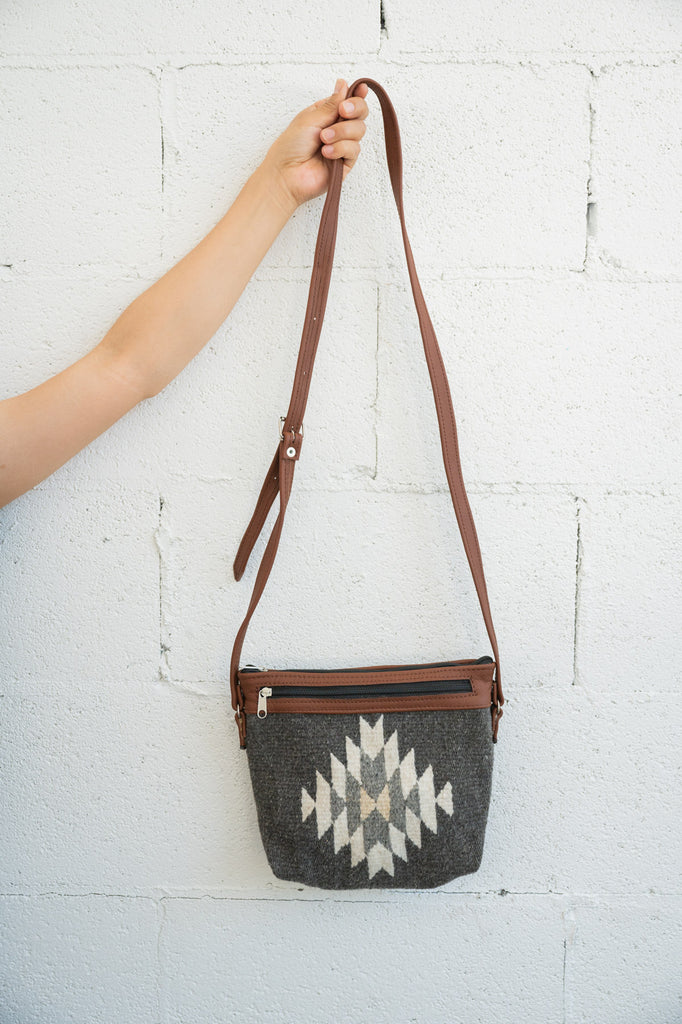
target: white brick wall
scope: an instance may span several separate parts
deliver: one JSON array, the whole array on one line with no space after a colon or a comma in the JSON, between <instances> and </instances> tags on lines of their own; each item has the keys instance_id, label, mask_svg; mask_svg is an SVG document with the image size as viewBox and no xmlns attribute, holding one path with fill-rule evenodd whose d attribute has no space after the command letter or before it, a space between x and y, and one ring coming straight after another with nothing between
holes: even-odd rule
<instances>
[{"instance_id":1,"label":"white brick wall","mask_svg":"<svg viewBox=\"0 0 682 1024\"><path fill-rule=\"evenodd\" d=\"M435 892L320 892L274 879L260 841L245 755L238 747L227 691L228 656L253 583L255 563L236 584L230 566L274 447L296 360L322 198L295 212L224 325L175 382L132 412L43 484L0 511L2 838L0 842L0 1019L3 1024L207 1024L211 1022L571 1024L671 1024L682 1017L680 847L680 397L680 58L682 10L676 0L462 4L366 0L349 8L305 0L267 8L167 0L117 4L7 0L0 8L0 398L28 389L89 351L126 305L211 228L295 111L329 92L336 77L372 76L385 85L397 109L405 150L405 220L450 378L467 480L485 561L509 698L496 751L494 790L482 869ZM436 659L488 650L445 484L435 416L384 158L379 106L372 94L361 160L344 186L334 275L306 420L307 437L277 564L248 636L243 659L269 665ZM278 613L296 607L295 631Z\"/></svg>"}]
</instances>

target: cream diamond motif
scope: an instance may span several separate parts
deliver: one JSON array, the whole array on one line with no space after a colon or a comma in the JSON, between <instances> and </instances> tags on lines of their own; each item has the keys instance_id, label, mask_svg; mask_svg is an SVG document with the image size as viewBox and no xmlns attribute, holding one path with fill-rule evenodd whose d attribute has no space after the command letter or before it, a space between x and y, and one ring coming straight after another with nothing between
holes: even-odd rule
<instances>
[{"instance_id":1,"label":"cream diamond motif","mask_svg":"<svg viewBox=\"0 0 682 1024\"><path fill-rule=\"evenodd\" d=\"M351 867L366 861L370 879L382 870L394 876L394 857L407 861L408 856L406 840L419 848L422 841L422 825L434 834L438 831L437 806L449 817L453 814L452 787L449 780L436 795L432 764L428 766L421 775L417 776L414 748L400 760L397 730L385 741L384 734L384 719L382 714L374 725L359 717L360 744L346 735L346 765L330 752L330 784L318 770L315 774L315 797L303 786L301 794L302 823L315 812L318 840L332 828L335 854L349 847Z\"/></svg>"}]
</instances>

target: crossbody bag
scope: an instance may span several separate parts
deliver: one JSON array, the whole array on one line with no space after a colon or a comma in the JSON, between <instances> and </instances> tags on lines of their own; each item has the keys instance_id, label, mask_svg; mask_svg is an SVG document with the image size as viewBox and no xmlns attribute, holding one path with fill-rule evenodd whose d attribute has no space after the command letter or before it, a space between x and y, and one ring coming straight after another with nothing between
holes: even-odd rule
<instances>
[{"instance_id":1,"label":"crossbody bag","mask_svg":"<svg viewBox=\"0 0 682 1024\"><path fill-rule=\"evenodd\" d=\"M491 795L493 753L503 701L497 647L478 540L462 476L454 412L442 357L419 283L405 226L402 191L402 149L396 112L384 88L371 78L358 78L349 89L349 97L363 81L378 97L383 117L386 154L439 425L443 460L453 506L493 654L421 664L387 664L326 669L260 669L240 664L245 634L273 567L303 440L303 420L325 311L334 255L343 169L341 160L329 160L330 180L319 228L302 336L289 410L280 420L279 443L234 562L234 577L239 580L276 499L280 506L257 573L249 606L235 638L230 667L231 696L241 747L246 750L260 833L270 866L277 877L326 889L375 888L431 888L479 869Z\"/></svg>"}]
</instances>

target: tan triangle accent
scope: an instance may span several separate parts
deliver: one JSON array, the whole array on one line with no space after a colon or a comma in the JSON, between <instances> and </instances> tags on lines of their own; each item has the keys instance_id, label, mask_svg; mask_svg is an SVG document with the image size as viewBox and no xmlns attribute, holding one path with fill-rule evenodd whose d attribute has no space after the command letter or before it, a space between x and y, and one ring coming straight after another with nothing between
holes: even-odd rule
<instances>
[{"instance_id":1,"label":"tan triangle accent","mask_svg":"<svg viewBox=\"0 0 682 1024\"><path fill-rule=\"evenodd\" d=\"M361 821L364 821L374 809L376 805L376 803L367 793L363 786L360 793L360 811Z\"/></svg>"},{"instance_id":2,"label":"tan triangle accent","mask_svg":"<svg viewBox=\"0 0 682 1024\"><path fill-rule=\"evenodd\" d=\"M315 806L314 800L312 798L305 788L302 788L302 820L305 821L311 813Z\"/></svg>"},{"instance_id":3,"label":"tan triangle accent","mask_svg":"<svg viewBox=\"0 0 682 1024\"><path fill-rule=\"evenodd\" d=\"M388 821L390 817L390 799L388 785L385 785L376 802L376 807L380 814Z\"/></svg>"},{"instance_id":4,"label":"tan triangle accent","mask_svg":"<svg viewBox=\"0 0 682 1024\"><path fill-rule=\"evenodd\" d=\"M453 812L452 785L448 780L436 798L436 802L448 815L452 816Z\"/></svg>"}]
</instances>

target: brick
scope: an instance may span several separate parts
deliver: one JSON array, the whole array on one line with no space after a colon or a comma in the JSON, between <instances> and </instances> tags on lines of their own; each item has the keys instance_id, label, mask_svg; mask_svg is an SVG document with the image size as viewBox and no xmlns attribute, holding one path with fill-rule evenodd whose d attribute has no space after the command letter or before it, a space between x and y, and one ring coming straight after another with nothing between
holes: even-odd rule
<instances>
[{"instance_id":1,"label":"brick","mask_svg":"<svg viewBox=\"0 0 682 1024\"><path fill-rule=\"evenodd\" d=\"M38 898L0 897L0 996L6 1021L87 1021L91 1024L101 1024L114 1019L126 1024L157 1019L156 962L157 910L153 901L91 895L79 899L56 894Z\"/></svg>"},{"instance_id":2,"label":"brick","mask_svg":"<svg viewBox=\"0 0 682 1024\"><path fill-rule=\"evenodd\" d=\"M501 897L444 899L403 893L395 900L365 902L354 895L350 913L342 900L195 901L178 899L168 903L161 945L163 998L169 1009L168 1024L191 1020L222 1021L226 1004L238 1008L239 1017L271 1023L301 1018L301 999L305 998L305 1018L324 1024L347 1024L370 1017L377 1024L403 1024L422 1019L437 1024L459 1020L503 1021L508 1019L550 1022L561 1022L563 932L559 907L550 899ZM533 984L519 985L518 977L533 963ZM230 953L239 942L239 957Z\"/></svg>"},{"instance_id":3,"label":"brick","mask_svg":"<svg viewBox=\"0 0 682 1024\"><path fill-rule=\"evenodd\" d=\"M295 57L315 60L328 55L337 63L339 54L363 52L373 55L379 44L380 19L378 10L371 0L363 0L353 7L353 18L345 17L343 9L326 0L322 3L302 0L286 8L260 9L247 6L236 7L223 5L217 0L192 0L188 3L169 0L164 6L164 44L173 51L229 56L240 61L247 54L267 55L273 62L285 54L288 61ZM247 107L256 98L254 93L245 92L242 87L240 97L248 97ZM333 88L335 80L333 70L328 92ZM257 71L267 74L267 65Z\"/></svg>"},{"instance_id":4,"label":"brick","mask_svg":"<svg viewBox=\"0 0 682 1024\"><path fill-rule=\"evenodd\" d=\"M583 69L572 67L539 70L526 67L431 64L416 68L409 77L397 72L383 76L398 117L403 147L405 220L418 273L464 271L474 268L580 269L584 254L586 160L588 156L587 77ZM398 218L385 167L385 154L377 154L381 170L377 172L374 154L359 168L363 182L371 178L380 196L367 186L349 215L360 224L376 223L377 227L362 244L372 264L398 266L401 281L408 279ZM376 133L377 111L370 128Z\"/></svg>"},{"instance_id":5,"label":"brick","mask_svg":"<svg viewBox=\"0 0 682 1024\"><path fill-rule=\"evenodd\" d=\"M682 1010L679 981L679 966L682 949L682 900L679 895L633 899L627 896L619 899L583 901L573 910L575 937L567 958L567 1024L589 1024L596 1020L608 1024L616 1024L625 1020L645 1020L651 1024L667 1024L680 1018Z\"/></svg>"},{"instance_id":6,"label":"brick","mask_svg":"<svg viewBox=\"0 0 682 1024\"><path fill-rule=\"evenodd\" d=\"M0 651L0 673L7 692L43 694L56 683L63 690L87 678L94 692L107 692L117 678L153 681L158 676L159 640L158 560L152 533L158 523L158 497L144 492L126 492L123 488L76 493L61 485L58 474L0 510L0 532L3 587L0 591L0 616L7 627Z\"/></svg>"},{"instance_id":7,"label":"brick","mask_svg":"<svg viewBox=\"0 0 682 1024\"><path fill-rule=\"evenodd\" d=\"M595 254L606 267L636 275L679 275L682 271L679 243L682 221L679 196L682 185L682 163L679 158L682 136L679 112L682 70L677 64L657 67L616 67L607 69L596 82L591 193L596 206ZM677 20L682 24L681 9L677 8Z\"/></svg>"},{"instance_id":8,"label":"brick","mask_svg":"<svg viewBox=\"0 0 682 1024\"><path fill-rule=\"evenodd\" d=\"M0 14L0 55L105 55L192 54L201 57L241 59L248 54L268 55L274 60L286 51L287 57L317 58L321 54L331 55L336 61L338 53L357 49L359 39L370 53L378 47L380 24L377 8L367 0L354 6L352 19L344 18L342 9L330 3L300 2L285 10L262 11L197 0L182 4L174 0L150 0L142 7L129 2L118 5L116 9L104 7L84 9L74 0L57 5L51 0L40 0L28 9L18 0L7 0Z\"/></svg>"},{"instance_id":9,"label":"brick","mask_svg":"<svg viewBox=\"0 0 682 1024\"><path fill-rule=\"evenodd\" d=\"M678 824L682 809L679 790L670 784L671 775L680 769L676 737L682 724L682 715L675 703L651 696L633 695L624 700L618 693L591 694L576 686L562 693L514 691L510 684L496 748L491 804L482 865L475 877L453 881L452 890L535 892L629 895L663 894L680 891Z\"/></svg>"},{"instance_id":10,"label":"brick","mask_svg":"<svg viewBox=\"0 0 682 1024\"><path fill-rule=\"evenodd\" d=\"M640 692L656 693L668 700L678 691L682 675L676 655L681 637L679 610L682 604L682 585L679 568L682 563L682 540L679 529L681 510L680 493L667 494L611 495L589 498L580 510L582 552L579 597L577 663L579 684L587 689L625 695Z\"/></svg>"},{"instance_id":11,"label":"brick","mask_svg":"<svg viewBox=\"0 0 682 1024\"><path fill-rule=\"evenodd\" d=\"M388 0L386 7L388 46L391 52L432 53L448 52L484 55L555 53L574 59L582 52L611 53L676 50L682 40L682 21L679 8L672 0L652 0L647 4L645 17L637 0L616 3L612 0L598 0L578 7L568 0L548 6L539 0L525 0L511 8L502 7L494 0L462 5L454 19L448 7L431 0L420 7L419 18L414 18L414 9L407 0Z\"/></svg>"},{"instance_id":12,"label":"brick","mask_svg":"<svg viewBox=\"0 0 682 1024\"><path fill-rule=\"evenodd\" d=\"M124 0L114 8L99 5L84 7L76 0L67 0L57 3L52 0L38 0L28 7L19 0L6 0L0 12L0 53L4 56L47 55L64 56L100 54L130 55L143 53L159 46L159 33L162 26L163 4L157 0L141 6L130 0Z\"/></svg>"},{"instance_id":13,"label":"brick","mask_svg":"<svg viewBox=\"0 0 682 1024\"><path fill-rule=\"evenodd\" d=\"M588 484L603 487L641 486L671 480L680 469L680 404L669 384L679 362L679 290L675 285L652 284L636 289L627 283L579 279L560 281L422 281L448 375L457 421L465 482L482 481ZM378 480L388 485L446 486L435 411L417 318L410 293L389 285L381 288L379 325ZM410 410L406 421L396 430L396 410ZM637 424L637 444L630 443L633 422Z\"/></svg>"},{"instance_id":14,"label":"brick","mask_svg":"<svg viewBox=\"0 0 682 1024\"><path fill-rule=\"evenodd\" d=\"M0 68L1 131L7 142L2 151L0 174L5 179L0 256L1 263L21 265L23 270L56 272L83 265L117 265L127 271L156 271L160 254L161 206L161 135L158 102L158 83L152 73L139 69L58 68L48 69Z\"/></svg>"},{"instance_id":15,"label":"brick","mask_svg":"<svg viewBox=\"0 0 682 1024\"><path fill-rule=\"evenodd\" d=\"M245 752L239 748L237 732L228 697L202 699L161 686L157 692L113 677L106 693L94 694L86 679L68 690L54 683L53 691L37 699L21 696L2 698L4 727L0 744L4 786L4 813L12 823L1 839L0 882L3 892L33 894L47 891L149 895L162 886L174 890L253 889L272 878L260 840Z\"/></svg>"}]
</instances>

